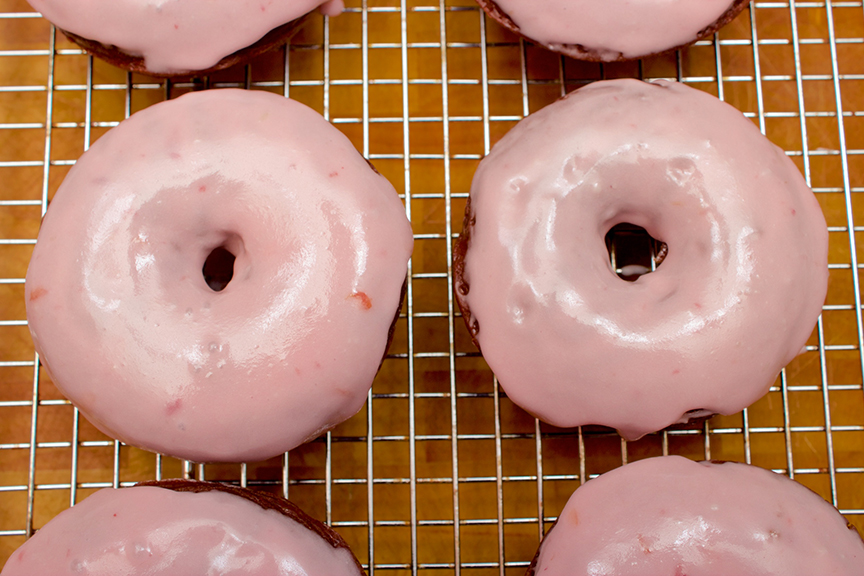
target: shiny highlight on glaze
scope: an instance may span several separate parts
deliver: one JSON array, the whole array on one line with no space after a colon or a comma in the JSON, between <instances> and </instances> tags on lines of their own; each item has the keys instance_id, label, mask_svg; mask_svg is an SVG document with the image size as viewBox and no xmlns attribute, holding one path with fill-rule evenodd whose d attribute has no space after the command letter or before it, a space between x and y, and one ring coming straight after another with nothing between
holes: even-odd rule
<instances>
[{"instance_id":1,"label":"shiny highlight on glaze","mask_svg":"<svg viewBox=\"0 0 864 576\"><path fill-rule=\"evenodd\" d=\"M475 339L512 400L541 419L558 426L599 424L617 428L626 439L635 439L699 413L735 413L765 394L780 370L802 350L820 313L827 289L827 228L817 201L793 163L738 111L709 95L677 83L619 80L594 83L528 117L511 130L481 163L471 189L464 274L455 287L469 326L480 327ZM611 268L603 237L614 225L626 222L645 228L651 236L668 243L668 254L659 268L631 283L619 279Z\"/></svg>"},{"instance_id":2,"label":"shiny highlight on glaze","mask_svg":"<svg viewBox=\"0 0 864 576\"><path fill-rule=\"evenodd\" d=\"M747 464L695 462L676 456L642 459L604 474L577 489L560 514L557 522L544 539L532 570L536 576L570 576L577 573L595 576L627 576L660 575L714 576L735 574L801 576L828 574L836 576L864 576L864 542L832 505L805 487L781 475Z\"/></svg>"},{"instance_id":3,"label":"shiny highlight on glaze","mask_svg":"<svg viewBox=\"0 0 864 576\"><path fill-rule=\"evenodd\" d=\"M25 287L29 325L37 351L58 388L102 431L133 445L195 461L261 460L287 451L355 414L362 405L385 352L390 328L401 302L401 291L413 245L412 231L397 193L385 178L373 171L347 138L312 110L296 102L265 92L218 90L190 94L140 111L98 140L69 173L48 209L30 264ZM233 279L218 293L207 285L201 268L209 254L220 245L235 256Z\"/></svg>"}]
</instances>

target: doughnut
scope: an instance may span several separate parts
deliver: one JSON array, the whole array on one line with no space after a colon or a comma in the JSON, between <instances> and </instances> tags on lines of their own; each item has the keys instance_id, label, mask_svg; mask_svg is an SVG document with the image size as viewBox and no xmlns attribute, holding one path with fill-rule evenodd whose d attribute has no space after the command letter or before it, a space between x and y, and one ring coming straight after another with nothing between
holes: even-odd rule
<instances>
[{"instance_id":1,"label":"doughnut","mask_svg":"<svg viewBox=\"0 0 864 576\"><path fill-rule=\"evenodd\" d=\"M205 3L193 0L174 0L170 2L145 0L27 0L31 5L75 43L97 56L115 65L133 71L164 77L193 74L206 74L244 62L261 53L282 46L304 21L306 15L317 8L323 13L333 16L340 14L344 7L342 0L292 0L288 1L232 0L209 0Z\"/></svg>"},{"instance_id":2,"label":"doughnut","mask_svg":"<svg viewBox=\"0 0 864 576\"><path fill-rule=\"evenodd\" d=\"M480 163L472 184L462 233L454 250L455 297L477 345L511 400L547 423L564 427L592 424L614 427L628 441L700 415L736 413L765 394L781 369L803 350L819 314L827 291L827 227L819 206L794 164L738 111L707 94L678 83L627 79L592 83L524 119L505 135ZM666 257L655 270L630 283L616 276L603 238L612 227L623 223L635 225L666 245Z\"/></svg>"},{"instance_id":3,"label":"doughnut","mask_svg":"<svg viewBox=\"0 0 864 576\"><path fill-rule=\"evenodd\" d=\"M48 208L24 283L29 327L41 361L56 386L100 430L131 445L194 461L248 461L270 458L315 437L356 413L362 406L385 353L399 309L414 237L395 189L367 163L345 136L307 106L269 93L231 89L196 92L141 110L99 139L71 169ZM204 277L213 268L212 283Z\"/></svg>"},{"instance_id":4,"label":"doughnut","mask_svg":"<svg viewBox=\"0 0 864 576\"><path fill-rule=\"evenodd\" d=\"M489 16L506 28L547 49L583 60L603 62L632 60L681 48L714 33L737 16L749 2L745 0L578 0L476 0Z\"/></svg>"},{"instance_id":5,"label":"doughnut","mask_svg":"<svg viewBox=\"0 0 864 576\"><path fill-rule=\"evenodd\" d=\"M359 576L365 573L345 542L336 532L306 514L293 503L267 493L207 482L171 480L141 484L128 488L99 490L49 522L11 556L2 572L3 576L50 574L56 576L78 574L109 575L146 574L152 576L189 574L218 574L272 576Z\"/></svg>"},{"instance_id":6,"label":"doughnut","mask_svg":"<svg viewBox=\"0 0 864 576\"><path fill-rule=\"evenodd\" d=\"M526 576L569 576L577 573L598 576L676 575L707 576L734 574L773 574L786 576L828 574L839 576L864 575L864 543L857 532L838 511L821 497L791 479L754 466L728 462L695 462L679 456L649 458L631 463L590 480L575 491L541 544Z\"/></svg>"}]
</instances>

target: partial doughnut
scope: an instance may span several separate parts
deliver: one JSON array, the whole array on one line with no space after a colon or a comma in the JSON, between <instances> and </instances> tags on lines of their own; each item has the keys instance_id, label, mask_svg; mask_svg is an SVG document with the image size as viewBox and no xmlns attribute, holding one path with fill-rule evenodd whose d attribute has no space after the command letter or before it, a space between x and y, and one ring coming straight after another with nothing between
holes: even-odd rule
<instances>
[{"instance_id":1,"label":"partial doughnut","mask_svg":"<svg viewBox=\"0 0 864 576\"><path fill-rule=\"evenodd\" d=\"M838 511L820 496L788 478L754 466L728 462L694 462L676 455L641 460L603 474L579 487L566 504L553 528L547 533L529 569L528 576L570 576L576 574L603 576L686 575L690 576L757 575L811 576L815 575L864 576L864 543L857 532Z\"/></svg>"},{"instance_id":2,"label":"partial doughnut","mask_svg":"<svg viewBox=\"0 0 864 576\"><path fill-rule=\"evenodd\" d=\"M462 233L455 251L455 295L476 343L512 401L557 427L597 424L613 427L630 440L695 416L736 413L765 394L781 369L802 351L811 333L827 291L827 228L818 203L791 160L738 111L703 92L666 80L648 83L628 79L592 83L526 118L501 139L481 163L474 178ZM634 224L669 247L657 270L628 283L615 275L603 237L618 223Z\"/></svg>"},{"instance_id":3,"label":"partial doughnut","mask_svg":"<svg viewBox=\"0 0 864 576\"><path fill-rule=\"evenodd\" d=\"M577 59L602 62L632 60L682 48L714 33L733 19L750 3L745 0L475 0L489 15L503 26L545 48Z\"/></svg>"},{"instance_id":4,"label":"partial doughnut","mask_svg":"<svg viewBox=\"0 0 864 576\"><path fill-rule=\"evenodd\" d=\"M226 574L241 576L359 576L366 574L342 537L325 525L309 516L291 502L267 493L207 482L171 480L145 483L129 488L100 490L51 520L8 559L1 576L66 575L88 574L95 576L139 575L160 576Z\"/></svg>"},{"instance_id":5,"label":"partial doughnut","mask_svg":"<svg viewBox=\"0 0 864 576\"><path fill-rule=\"evenodd\" d=\"M189 94L142 110L99 139L71 170L50 204L29 266L25 287L28 321L36 350L57 387L102 431L132 445L194 461L246 461L270 458L317 436L356 413L363 404L387 348L398 313L413 239L403 206L392 186L366 162L345 136L307 106L269 93L237 90L215 90Z\"/></svg>"},{"instance_id":6,"label":"partial doughnut","mask_svg":"<svg viewBox=\"0 0 864 576\"><path fill-rule=\"evenodd\" d=\"M73 41L100 58L125 69L157 76L173 76L195 74L206 74L244 62L261 53L281 46L293 35L308 14L317 8L328 15L338 15L344 9L343 0L292 0L288 1L228 0L173 0L169 2L146 0L27 0L31 5Z\"/></svg>"}]
</instances>

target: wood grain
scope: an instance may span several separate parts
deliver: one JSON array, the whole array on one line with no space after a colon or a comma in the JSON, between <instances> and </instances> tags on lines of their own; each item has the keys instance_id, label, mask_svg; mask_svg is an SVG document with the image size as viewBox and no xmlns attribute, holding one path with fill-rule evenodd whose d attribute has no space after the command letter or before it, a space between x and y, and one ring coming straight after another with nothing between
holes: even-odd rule
<instances>
[{"instance_id":1,"label":"wood grain","mask_svg":"<svg viewBox=\"0 0 864 576\"><path fill-rule=\"evenodd\" d=\"M0 240L20 239L0 244L0 298L0 470L0 565L25 538L27 523L34 352L24 320L23 279L41 219L43 193L50 199L74 159L127 113L196 88L242 85L288 94L327 115L405 196L417 237L408 305L396 326L393 345L374 386L372 405L322 439L288 454L289 496L313 517L332 522L364 564L373 561L389 573L408 574L413 560L423 573L454 574L457 561L472 574L523 574L542 534L581 480L633 460L663 453L741 461L784 472L791 461L795 479L847 510L849 522L864 531L864 407L851 241L847 226L864 220L860 191L864 187L864 42L836 42L837 72L832 65L827 9L821 4L796 9L797 34L804 41L794 44L790 9L777 5L747 9L719 34L720 43L703 42L682 52L637 62L605 65L573 61L520 42L513 33L486 19L471 0L449 1L443 18L433 1L408 1L403 25L400 1L369 1L364 52L364 18L357 0L349 12L328 22L314 15L293 39L290 50L263 55L246 68L224 70L207 79L166 81L121 71L86 55L58 33L52 60L50 26L40 18L0 18ZM533 111L589 80L641 76L678 78L723 98L747 114L807 172L831 228L828 307L804 354L791 363L775 389L742 414L713 418L703 426L655 435L627 444L603 429L563 430L539 424L503 396L454 309L448 286L448 236L459 232L472 174L480 157L527 111ZM73 481L78 502L99 486L150 479L183 477L184 463L113 443L76 414L43 373L39 379L32 525L36 530L71 503ZM245 482L282 494L283 459L248 464L190 466L184 473L211 480ZM861 6L834 8L834 34L841 39L864 38ZM0 14L31 11L23 0L0 0ZM839 88L846 154L843 158L835 87ZM364 86L364 53L369 82ZM724 80L716 81L718 61ZM443 29L448 47L441 50Z\"/></svg>"}]
</instances>

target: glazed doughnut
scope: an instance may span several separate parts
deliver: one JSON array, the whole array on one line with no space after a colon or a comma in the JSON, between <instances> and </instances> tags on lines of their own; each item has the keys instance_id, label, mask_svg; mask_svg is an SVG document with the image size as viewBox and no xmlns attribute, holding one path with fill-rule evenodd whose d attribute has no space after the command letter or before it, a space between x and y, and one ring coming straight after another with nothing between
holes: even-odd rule
<instances>
[{"instance_id":1,"label":"glazed doughnut","mask_svg":"<svg viewBox=\"0 0 864 576\"><path fill-rule=\"evenodd\" d=\"M749 2L742 0L577 0L475 0L489 15L503 26L548 49L579 59L593 61L622 61L636 59L681 48L714 33L737 16Z\"/></svg>"},{"instance_id":2,"label":"glazed doughnut","mask_svg":"<svg viewBox=\"0 0 864 576\"><path fill-rule=\"evenodd\" d=\"M71 574L112 575L146 574L156 576L220 574L270 576L359 576L365 574L343 539L334 531L306 514L291 502L266 493L206 482L171 480L118 489L103 489L55 517L11 556L2 572L2 576L63 575Z\"/></svg>"},{"instance_id":3,"label":"glazed doughnut","mask_svg":"<svg viewBox=\"0 0 864 576\"><path fill-rule=\"evenodd\" d=\"M346 137L312 110L296 102L266 92L215 90L189 94L142 110L99 139L71 170L49 206L28 270L25 287L28 320L35 347L58 388L102 431L132 445L195 461L261 460L289 450L353 415L361 408L383 357L399 309L413 237L404 209L393 187L360 156ZM209 287L202 270L217 253L234 262L228 286Z\"/></svg>"},{"instance_id":4,"label":"glazed doughnut","mask_svg":"<svg viewBox=\"0 0 864 576\"><path fill-rule=\"evenodd\" d=\"M628 440L698 415L735 413L765 395L781 368L801 352L814 326L827 290L827 228L817 201L793 163L737 110L702 92L666 80L647 83L628 79L593 83L526 118L501 139L481 163L473 181L463 231L455 251L455 295L477 345L513 401L541 419L558 426L598 424L616 428ZM615 275L603 237L618 223L637 225L668 246L668 253L656 271L628 283Z\"/></svg>"},{"instance_id":5,"label":"glazed doughnut","mask_svg":"<svg viewBox=\"0 0 864 576\"><path fill-rule=\"evenodd\" d=\"M675 455L636 461L589 481L574 492L551 530L547 533L528 572L528 576L568 576L579 573L600 576L674 575L705 576L748 574L796 576L823 574L842 576L864 575L864 543L854 528L823 498L788 478L760 468L737 463L694 462Z\"/></svg>"},{"instance_id":6,"label":"glazed doughnut","mask_svg":"<svg viewBox=\"0 0 864 576\"><path fill-rule=\"evenodd\" d=\"M232 0L210 0L206 3L190 0L157 1L145 0L27 0L31 5L72 40L95 55L126 69L158 76L205 74L234 65L285 43L301 24L306 15L317 8L327 15L338 15L344 9L343 0L292 0L288 1Z\"/></svg>"}]
</instances>

